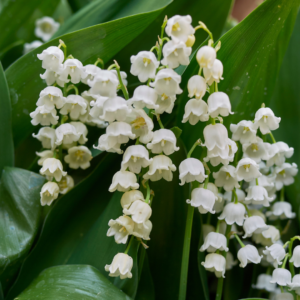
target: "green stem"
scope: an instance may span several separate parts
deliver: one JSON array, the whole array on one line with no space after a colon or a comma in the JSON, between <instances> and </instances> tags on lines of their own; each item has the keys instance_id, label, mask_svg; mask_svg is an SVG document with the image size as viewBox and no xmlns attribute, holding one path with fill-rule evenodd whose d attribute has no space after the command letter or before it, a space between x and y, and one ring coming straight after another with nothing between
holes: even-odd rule
<instances>
[{"instance_id":1,"label":"green stem","mask_svg":"<svg viewBox=\"0 0 300 300\"><path fill-rule=\"evenodd\" d=\"M134 239L134 236L131 236L130 240L126 249L124 253L125 254L127 254Z\"/></svg>"},{"instance_id":2,"label":"green stem","mask_svg":"<svg viewBox=\"0 0 300 300\"><path fill-rule=\"evenodd\" d=\"M130 99L129 98L128 92L127 89L124 84L121 77L120 71L120 67L116 61L114 61L115 63L117 73L118 77L121 87L123 93L126 100Z\"/></svg>"},{"instance_id":3,"label":"green stem","mask_svg":"<svg viewBox=\"0 0 300 300\"><path fill-rule=\"evenodd\" d=\"M96 66L100 63L102 68L104 68L104 63L102 59L98 58L97 58L96 62L93 64Z\"/></svg>"},{"instance_id":4,"label":"green stem","mask_svg":"<svg viewBox=\"0 0 300 300\"><path fill-rule=\"evenodd\" d=\"M237 235L238 234L234 234L235 237L239 243L242 248L245 247L245 246L241 240Z\"/></svg>"},{"instance_id":5,"label":"green stem","mask_svg":"<svg viewBox=\"0 0 300 300\"><path fill-rule=\"evenodd\" d=\"M193 152L197 146L201 144L201 140L199 138L194 144L190 150L187 155L187 158L190 158Z\"/></svg>"},{"instance_id":6,"label":"green stem","mask_svg":"<svg viewBox=\"0 0 300 300\"><path fill-rule=\"evenodd\" d=\"M273 143L276 143L276 141L272 133L270 132L269 134L271 138Z\"/></svg>"},{"instance_id":7,"label":"green stem","mask_svg":"<svg viewBox=\"0 0 300 300\"><path fill-rule=\"evenodd\" d=\"M282 265L281 268L284 269L286 265L287 259L289 258L290 254L286 254ZM289 249L290 249L292 244L291 242ZM295 275L295 272L294 273Z\"/></svg>"},{"instance_id":8,"label":"green stem","mask_svg":"<svg viewBox=\"0 0 300 300\"><path fill-rule=\"evenodd\" d=\"M71 86L70 84L66 90L67 94L70 90L74 89L77 96L79 92L78 93L78 89L75 85L71 84Z\"/></svg>"},{"instance_id":9,"label":"green stem","mask_svg":"<svg viewBox=\"0 0 300 300\"><path fill-rule=\"evenodd\" d=\"M291 258L292 256L292 250L294 239L295 238L292 238L289 244L289 249L288 247L289 255ZM289 268L292 275L293 278L295 275L295 271L293 262L289 262Z\"/></svg>"},{"instance_id":10,"label":"green stem","mask_svg":"<svg viewBox=\"0 0 300 300\"><path fill-rule=\"evenodd\" d=\"M247 204L244 204L246 210L249 217L251 217L251 214L247 206Z\"/></svg>"},{"instance_id":11,"label":"green stem","mask_svg":"<svg viewBox=\"0 0 300 300\"><path fill-rule=\"evenodd\" d=\"M259 185L258 178L256 178L256 185L258 186Z\"/></svg>"},{"instance_id":12,"label":"green stem","mask_svg":"<svg viewBox=\"0 0 300 300\"><path fill-rule=\"evenodd\" d=\"M146 181L147 191L145 202L148 203L149 203L151 190L150 189L149 183L150 182Z\"/></svg>"},{"instance_id":13,"label":"green stem","mask_svg":"<svg viewBox=\"0 0 300 300\"><path fill-rule=\"evenodd\" d=\"M157 119L157 120L159 124L161 129L164 129L164 127L161 121L160 116L159 114L156 115Z\"/></svg>"},{"instance_id":14,"label":"green stem","mask_svg":"<svg viewBox=\"0 0 300 300\"><path fill-rule=\"evenodd\" d=\"M233 192L235 199L234 203L237 204L239 201L238 202L238 198L235 187L232 192Z\"/></svg>"},{"instance_id":15,"label":"green stem","mask_svg":"<svg viewBox=\"0 0 300 300\"><path fill-rule=\"evenodd\" d=\"M187 283L188 273L189 258L190 252L190 247L192 228L193 219L194 211L194 207L190 205L188 205L187 217L185 231L183 250L181 268L180 282L179 293L179 300L185 300L186 298Z\"/></svg>"},{"instance_id":16,"label":"green stem","mask_svg":"<svg viewBox=\"0 0 300 300\"><path fill-rule=\"evenodd\" d=\"M209 174L210 173L206 172L207 174L205 175L208 175L205 180L204 185L204 189L208 189L207 188L209 181Z\"/></svg>"},{"instance_id":17,"label":"green stem","mask_svg":"<svg viewBox=\"0 0 300 300\"><path fill-rule=\"evenodd\" d=\"M215 84L215 92L218 92L218 83L217 82L213 83Z\"/></svg>"},{"instance_id":18,"label":"green stem","mask_svg":"<svg viewBox=\"0 0 300 300\"><path fill-rule=\"evenodd\" d=\"M211 124L214 125L215 125L215 118L210 117Z\"/></svg>"},{"instance_id":19,"label":"green stem","mask_svg":"<svg viewBox=\"0 0 300 300\"><path fill-rule=\"evenodd\" d=\"M282 203L285 199L284 198L284 186L281 190L280 195L280 200Z\"/></svg>"},{"instance_id":20,"label":"green stem","mask_svg":"<svg viewBox=\"0 0 300 300\"><path fill-rule=\"evenodd\" d=\"M216 233L219 233L220 223L222 221L218 220L217 223L216 229Z\"/></svg>"},{"instance_id":21,"label":"green stem","mask_svg":"<svg viewBox=\"0 0 300 300\"><path fill-rule=\"evenodd\" d=\"M202 71L202 67L200 67L198 73L199 76L201 76Z\"/></svg>"}]
</instances>

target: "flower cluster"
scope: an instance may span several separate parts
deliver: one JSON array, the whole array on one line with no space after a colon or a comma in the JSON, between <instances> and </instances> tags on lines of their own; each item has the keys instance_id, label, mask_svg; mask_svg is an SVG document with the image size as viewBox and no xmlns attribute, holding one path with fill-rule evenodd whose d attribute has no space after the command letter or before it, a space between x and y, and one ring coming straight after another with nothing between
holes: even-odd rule
<instances>
[{"instance_id":1,"label":"flower cluster","mask_svg":"<svg viewBox=\"0 0 300 300\"><path fill-rule=\"evenodd\" d=\"M199 64L199 74L191 77L188 82L188 90L190 99L186 105L182 122L189 122L192 126L200 122L207 122L203 130L204 144L197 140L186 158L179 166L181 184L192 182L193 186L190 199L186 201L193 208L198 208L200 214L219 214L216 228L209 224L210 216L207 224L203 224L203 244L199 250L208 252L202 265L209 271L215 273L216 277L225 277L225 272L232 267L233 256L229 251L229 237L234 235L240 246L237 255L241 268L246 267L248 263L260 264L264 259L267 264L274 267L273 276L262 274L259 278L256 288L274 292L276 288L276 283L281 286L288 286L300 294L300 282L296 274L291 284L291 273L285 269L286 260L291 254L293 239L285 245L280 241L280 230L277 220L287 220L296 217L290 204L284 200L284 187L292 184L298 171L296 164L285 161L293 155L294 149L283 142L276 142L272 132L278 128L281 119L275 116L272 110L262 105L255 114L254 120L242 120L237 124L230 124L231 138L229 138L227 129L223 124L223 118L232 114L229 97L224 93L218 91L218 84L222 78L223 70L222 62L216 58L220 45L215 46L211 38L206 46L201 47L197 52L196 57ZM203 161L190 156L197 145L202 145L202 153ZM296 247L290 262L300 263L300 248ZM243 239L252 238L243 242L238 236L239 226L244 233ZM211 174L209 165L220 168ZM290 242L290 253L286 254L285 247ZM280 299L290 299L288 295L281 294ZM253 244L260 244L266 248L258 248ZM202 100L209 90L207 101ZM229 257L230 262L226 261L227 253ZM277 194L281 195L278 202ZM271 143L267 142L269 136ZM266 223L267 218L271 224ZM282 264L281 268L277 267Z\"/></svg>"},{"instance_id":2,"label":"flower cluster","mask_svg":"<svg viewBox=\"0 0 300 300\"><path fill-rule=\"evenodd\" d=\"M24 46L23 52L25 54L37 48L43 44L43 42L45 42L49 41L54 34L59 28L60 26L61 25L52 18L47 16L41 18L36 20L35 25L35 29L34 34L35 32L36 37L40 38L43 41L37 40L32 41L34 42L29 43L25 43Z\"/></svg>"}]
</instances>

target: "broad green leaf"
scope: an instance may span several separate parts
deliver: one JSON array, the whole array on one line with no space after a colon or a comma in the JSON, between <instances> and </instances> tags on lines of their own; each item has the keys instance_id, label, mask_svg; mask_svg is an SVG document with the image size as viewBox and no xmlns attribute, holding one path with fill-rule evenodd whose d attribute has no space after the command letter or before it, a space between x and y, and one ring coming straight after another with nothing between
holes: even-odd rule
<instances>
[{"instance_id":1,"label":"broad green leaf","mask_svg":"<svg viewBox=\"0 0 300 300\"><path fill-rule=\"evenodd\" d=\"M107 23L95 26L66 35L61 37L68 47L68 53L79 59L85 64L90 63L94 63L99 56L106 62L110 59L127 44L144 30L158 15L164 6L168 4L171 0L162 0L164 1L155 0L157 10L121 19ZM35 128L31 125L30 120L29 113L35 109L35 104L38 98L39 93L45 86L44 82L40 79L39 74L45 72L41 67L41 61L36 58L37 54L47 47L60 44L57 38L24 56L7 69L6 74L11 96L12 106L12 113L14 140L16 148L19 145L20 141L26 138Z\"/></svg>"},{"instance_id":2,"label":"broad green leaf","mask_svg":"<svg viewBox=\"0 0 300 300\"><path fill-rule=\"evenodd\" d=\"M27 287L38 274L48 267L65 264L72 255L74 251L85 235L94 224L104 210L111 197L111 193L108 192L108 188L111 182L113 174L119 169L120 161L115 167L112 163L117 161L115 156L102 153L96 159L98 163L92 172L81 182L75 186L72 190L55 202L45 219L41 234L35 246L26 259L22 267L19 275L15 283L7 295L7 300L13 299ZM110 259L114 255L112 252ZM104 226L107 228L107 222ZM104 270L99 270L104 273Z\"/></svg>"},{"instance_id":3,"label":"broad green leaf","mask_svg":"<svg viewBox=\"0 0 300 300\"><path fill-rule=\"evenodd\" d=\"M225 125L239 121L243 119L252 119L256 110L260 107L263 102L269 103L274 89L276 85L276 81L283 57L291 35L300 2L299 0L295 0L287 2L283 0L268 0L263 3L244 20L228 32L220 39L222 46L218 53L218 58L223 62L224 68L224 79L219 86L219 90L225 92L229 95L235 114L229 117L224 118ZM185 132L192 129L191 134L183 134L183 138L188 148L194 143L197 138L201 137L204 125L200 122L195 126L191 127L189 123L181 124L185 105L188 100L186 87L184 93L179 98L179 112L177 121L177 125ZM194 57L184 73L181 87L185 87L189 78L193 75L197 74L199 67Z\"/></svg>"},{"instance_id":4,"label":"broad green leaf","mask_svg":"<svg viewBox=\"0 0 300 300\"><path fill-rule=\"evenodd\" d=\"M26 42L30 42L37 38L34 36L35 20L44 16L52 15L58 4L60 0L45 0L41 1L37 0L20 0L18 1L7 1L1 11L0 16L0 26L3 30L1 31L0 40L0 51L8 46L14 42L18 40L22 40Z\"/></svg>"},{"instance_id":5,"label":"broad green leaf","mask_svg":"<svg viewBox=\"0 0 300 300\"><path fill-rule=\"evenodd\" d=\"M1 93L0 98L0 145L2 145L0 149L0 179L1 177L2 170L4 166L13 166L14 162L14 152L13 139L11 127L11 105L9 92L5 75L0 61L0 89Z\"/></svg>"},{"instance_id":6,"label":"broad green leaf","mask_svg":"<svg viewBox=\"0 0 300 300\"><path fill-rule=\"evenodd\" d=\"M60 300L70 299L75 300L87 300L91 299L112 300L110 299L119 300L130 300L130 298L116 287L108 280L94 267L86 265L70 265L68 266L58 266L47 269L40 274L25 291L18 296L17 299L22 300L37 299Z\"/></svg>"},{"instance_id":7,"label":"broad green leaf","mask_svg":"<svg viewBox=\"0 0 300 300\"><path fill-rule=\"evenodd\" d=\"M74 12L76 12L85 6L94 1L96 0L68 0L68 2L71 8Z\"/></svg>"},{"instance_id":8,"label":"broad green leaf","mask_svg":"<svg viewBox=\"0 0 300 300\"><path fill-rule=\"evenodd\" d=\"M287 51L284 58L277 83L277 87L274 93L270 106L273 110L276 116L281 117L280 127L273 134L276 140L286 142L290 147L294 147L295 151L291 159L287 160L290 162L295 162L300 166L300 141L298 137L298 133L300 129L300 90L298 80L300 73L300 59L297 50L300 46L300 38L299 34L300 26L300 14L298 14L297 20L295 26ZM295 212L299 213L300 194L299 173L294 184L287 187L288 199L292 204ZM299 220L299 214L298 216L298 222Z\"/></svg>"},{"instance_id":9,"label":"broad green leaf","mask_svg":"<svg viewBox=\"0 0 300 300\"><path fill-rule=\"evenodd\" d=\"M17 168L5 167L0 184L0 237L0 280L5 291L16 273L25 257L28 253L33 243L39 228L41 210L39 193L45 179L41 176L31 172Z\"/></svg>"},{"instance_id":10,"label":"broad green leaf","mask_svg":"<svg viewBox=\"0 0 300 300\"><path fill-rule=\"evenodd\" d=\"M181 129L177 127L174 127L170 129L175 135L177 140L178 138L179 140L180 134L181 136L182 130Z\"/></svg>"}]
</instances>

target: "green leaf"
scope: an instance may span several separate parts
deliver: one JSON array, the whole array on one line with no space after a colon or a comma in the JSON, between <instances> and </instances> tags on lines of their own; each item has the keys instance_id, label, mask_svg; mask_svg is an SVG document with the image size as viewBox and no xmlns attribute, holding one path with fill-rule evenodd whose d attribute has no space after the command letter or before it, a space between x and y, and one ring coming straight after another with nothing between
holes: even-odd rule
<instances>
[{"instance_id":1,"label":"green leaf","mask_svg":"<svg viewBox=\"0 0 300 300\"><path fill-rule=\"evenodd\" d=\"M248 298L246 299L239 299L242 300L268 300L264 298Z\"/></svg>"},{"instance_id":2,"label":"green leaf","mask_svg":"<svg viewBox=\"0 0 300 300\"><path fill-rule=\"evenodd\" d=\"M295 162L300 166L300 141L298 137L298 133L300 128L300 90L298 82L298 79L300 75L300 59L297 50L300 46L300 38L299 34L300 26L300 14L298 14L297 20L295 26L287 51L284 58L277 83L277 87L274 93L270 106L273 110L276 116L282 117L279 129L273 132L276 140L286 142L291 147L295 147L294 156L287 161L291 162ZM300 195L300 175L298 174L294 184L286 188L289 200L293 206L294 210L298 215L299 211ZM298 217L298 223L299 219L299 214Z\"/></svg>"},{"instance_id":3,"label":"green leaf","mask_svg":"<svg viewBox=\"0 0 300 300\"><path fill-rule=\"evenodd\" d=\"M41 210L39 193L45 179L41 176L31 172L17 168L5 167L0 184L0 237L0 279L4 291L7 288L15 274L18 270L23 260L29 251L33 243L39 228Z\"/></svg>"},{"instance_id":4,"label":"green leaf","mask_svg":"<svg viewBox=\"0 0 300 300\"><path fill-rule=\"evenodd\" d=\"M40 274L24 292L17 297L20 300L38 299L61 300L69 299L76 300L102 299L103 300L130 300L130 297L129 297L117 288L108 280L94 267L86 265L71 265L67 266L58 266L47 269Z\"/></svg>"},{"instance_id":5,"label":"green leaf","mask_svg":"<svg viewBox=\"0 0 300 300\"><path fill-rule=\"evenodd\" d=\"M14 42L18 40L22 40L26 42L30 42L37 38L34 36L34 32L35 24L36 19L46 16L52 15L58 4L60 0L45 0L41 1L37 0L20 0L18 1L7 1L1 11L0 16L0 28L4 28L3 29L0 36L0 51L8 46Z\"/></svg>"},{"instance_id":6,"label":"green leaf","mask_svg":"<svg viewBox=\"0 0 300 300\"><path fill-rule=\"evenodd\" d=\"M2 145L0 148L0 179L1 177L2 170L4 166L13 166L14 162L14 152L13 139L11 127L11 105L9 92L5 75L0 61L0 89L1 93L0 98L0 145Z\"/></svg>"},{"instance_id":7,"label":"green leaf","mask_svg":"<svg viewBox=\"0 0 300 300\"><path fill-rule=\"evenodd\" d=\"M156 18L164 6L168 4L171 0L155 0L157 10L121 19L107 23L95 26L66 35L61 37L68 47L68 53L79 59L85 64L90 63L94 63L99 56L106 62L138 35ZM41 61L36 58L36 55L48 47L59 44L58 39L54 39L24 56L14 63L6 72L7 79L10 91L12 103L12 111L13 129L15 146L17 147L21 141L27 137L35 128L31 125L30 120L29 113L35 109L35 104L38 98L39 93L46 86L40 78L39 74L45 72L41 67Z\"/></svg>"},{"instance_id":8,"label":"green leaf","mask_svg":"<svg viewBox=\"0 0 300 300\"><path fill-rule=\"evenodd\" d=\"M23 265L19 275L14 285L9 292L6 300L13 299L26 288L39 273L46 268L58 265L66 264L80 243L101 215L111 198L112 194L108 192L108 188L111 182L113 174L119 169L120 162L118 158L117 166L113 166L116 161L116 156L103 153L96 158L97 164L93 171L83 181L78 184L69 192L56 201L46 217L41 234L37 243L26 259ZM119 249L124 250L120 244L112 243L113 246L118 247L115 253L107 253L108 257L104 257L106 263L110 262ZM101 249L106 244L99 244L97 240L93 242ZM106 233L108 220L101 230ZM92 259L95 261L101 257L97 252L97 257ZM108 274L104 269L98 268L104 274ZM107 238L109 242L115 240L112 238Z\"/></svg>"},{"instance_id":9,"label":"green leaf","mask_svg":"<svg viewBox=\"0 0 300 300\"><path fill-rule=\"evenodd\" d=\"M223 62L224 68L224 79L219 86L219 90L225 92L229 95L235 114L229 117L224 118L225 125L239 121L242 119L252 119L256 110L260 107L263 102L268 105L276 85L276 81L283 57L290 38L297 14L300 1L298 0L289 1L288 3L284 0L268 0L263 3L244 20L228 32L220 39L222 46L218 53L218 58ZM203 130L203 123L199 123L192 127L189 123L181 124L185 105L188 100L186 88L178 99L180 102L177 123L185 131L190 131L191 134L184 134L183 138L187 148L191 147L200 134ZM199 69L195 56L183 75L182 86L185 87L189 78L197 73Z\"/></svg>"},{"instance_id":10,"label":"green leaf","mask_svg":"<svg viewBox=\"0 0 300 300\"><path fill-rule=\"evenodd\" d=\"M178 127L174 127L170 129L175 135L177 140L179 138L182 132L182 130Z\"/></svg>"}]
</instances>

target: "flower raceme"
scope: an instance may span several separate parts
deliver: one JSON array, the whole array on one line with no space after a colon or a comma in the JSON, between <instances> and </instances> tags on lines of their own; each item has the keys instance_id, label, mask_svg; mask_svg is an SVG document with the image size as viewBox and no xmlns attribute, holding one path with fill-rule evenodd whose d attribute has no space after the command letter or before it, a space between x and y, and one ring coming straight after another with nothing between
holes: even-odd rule
<instances>
[{"instance_id":1,"label":"flower raceme","mask_svg":"<svg viewBox=\"0 0 300 300\"><path fill-rule=\"evenodd\" d=\"M47 180L41 191L41 205L50 205L74 186L74 179L69 174L75 169L86 169L90 166L95 150L91 151L89 132L90 126L96 126L103 129L95 149L116 154L123 154L120 168L114 175L108 190L121 192L122 214L108 223L107 236L113 237L116 243L128 245L123 253L117 253L110 265L106 265L105 269L111 277L132 278L133 259L127 254L134 239L146 248L154 225L151 221L154 192L151 188L153 182L161 180L172 181L177 167L173 162L173 155L180 150L176 130L165 127L160 115L173 113L177 98L185 87L188 92L182 122L192 126L204 121L203 131L179 166L180 185L191 184L192 189L187 202L189 211L202 214L206 223L202 227L204 237L201 241L200 251L209 253L201 263L206 270L214 273L218 278L225 277L225 272L237 264L236 257L243 269L249 263L265 263L275 268L272 278L267 274L261 274L255 287L272 291L275 283L300 291L299 279L292 280L285 268L287 256L285 249L280 243L280 230L270 221L279 220L285 222L296 216L285 196L284 187L293 183L298 170L297 165L289 161L295 150L283 142L276 142L272 132L279 127L280 120L270 108L263 106L256 111L254 120L241 120L236 124L230 124L230 136L223 120L233 114L229 96L224 92L218 90L218 83L223 79L223 62L216 58L221 45L215 44L211 33L202 22L194 29L191 17L177 15L164 21L158 42L148 51L142 51L130 57L130 73L141 82L130 95L127 89L127 74L121 70L117 62L106 68L100 58L93 64L85 65L77 58L66 56L67 47L61 40L58 47L52 46L37 54L45 73L41 75L47 85L40 93L35 111L30 114L34 126L43 126L32 136L41 142L43 148L37 153L40 172ZM187 87L182 86L181 76L173 70L181 65L187 66L195 38L194 32L203 28L210 36L208 44L200 48L195 55L200 69L187 80ZM296 267L300 266L300 250L296 247L290 260ZM241 247L235 258L229 249L235 238ZM210 224L210 214L217 214L217 224ZM193 150L201 146L201 156L197 156ZM188 218L186 226L192 226ZM210 167L215 167L213 174ZM238 236L245 240L245 245ZM187 236L185 243L190 242Z\"/></svg>"}]
</instances>

